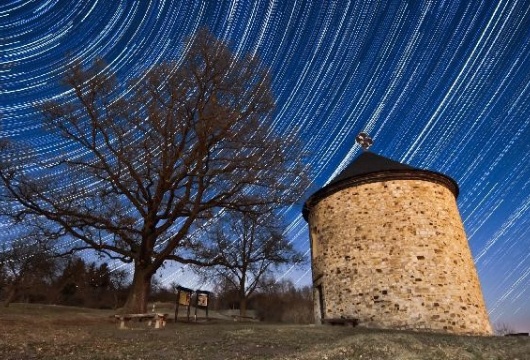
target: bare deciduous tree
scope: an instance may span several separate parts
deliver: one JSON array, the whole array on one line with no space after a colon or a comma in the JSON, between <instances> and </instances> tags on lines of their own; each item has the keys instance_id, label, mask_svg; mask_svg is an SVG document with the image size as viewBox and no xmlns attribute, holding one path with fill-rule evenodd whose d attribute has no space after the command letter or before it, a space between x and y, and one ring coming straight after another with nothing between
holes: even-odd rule
<instances>
[{"instance_id":1,"label":"bare deciduous tree","mask_svg":"<svg viewBox=\"0 0 530 360\"><path fill-rule=\"evenodd\" d=\"M0 169L0 176L7 191L7 200L16 202L19 208L14 215L27 220L43 218L50 224L47 229L67 239L68 250L76 251L91 248L107 256L134 263L133 285L124 309L130 312L145 312L152 277L166 260L206 265L195 258L186 248L199 246L189 235L221 208L240 210L258 205L265 209L281 206L299 197L299 154L293 147L293 143L271 130L274 103L268 71L256 58L235 56L228 47L205 30L201 30L183 48L187 50L181 63L166 63L155 66L126 87L121 86L114 75L109 74L103 62L97 60L89 70L78 63L68 68L64 82L74 96L45 103L42 109L46 126L68 151L53 159L42 159L31 164L18 162L13 158Z\"/></svg>"},{"instance_id":2,"label":"bare deciduous tree","mask_svg":"<svg viewBox=\"0 0 530 360\"><path fill-rule=\"evenodd\" d=\"M247 304L248 300L259 287L265 276L270 273L273 268L287 264L296 264L302 261L302 254L296 251L284 236L282 232L283 228L272 213L258 214L251 212L227 212L211 233L209 246L202 248L207 257L214 257L219 264L205 270L201 269L197 270L207 279L211 275L237 292L241 316L246 316Z\"/></svg>"},{"instance_id":3,"label":"bare deciduous tree","mask_svg":"<svg viewBox=\"0 0 530 360\"><path fill-rule=\"evenodd\" d=\"M515 333L514 329L513 328L509 323L502 322L498 322L494 324L494 334L498 336L506 336L506 335Z\"/></svg>"}]
</instances>

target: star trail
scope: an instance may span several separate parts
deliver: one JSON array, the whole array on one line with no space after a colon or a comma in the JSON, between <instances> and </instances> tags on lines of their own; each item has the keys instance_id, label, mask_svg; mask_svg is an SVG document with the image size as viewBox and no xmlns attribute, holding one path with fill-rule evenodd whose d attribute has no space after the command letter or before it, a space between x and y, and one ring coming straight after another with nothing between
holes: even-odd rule
<instances>
[{"instance_id":1,"label":"star trail","mask_svg":"<svg viewBox=\"0 0 530 360\"><path fill-rule=\"evenodd\" d=\"M133 78L152 65L165 60L178 60L184 52L183 40L205 26L222 39L238 54L258 54L270 69L276 101L274 128L287 137L299 137L303 144L312 181L309 192L315 191L330 181L362 151L353 139L362 130L374 139L373 152L414 166L444 173L454 178L460 186L459 206L484 293L492 324L503 322L512 324L517 330L530 332L530 133L530 1L397 1L279 1L197 1L158 0L146 1L60 0L38 1L9 0L0 2L0 138L23 142L35 151L51 159L58 151L75 151L43 131L35 105L43 101L68 95L59 83L66 64L77 59L88 62L102 56L123 81ZM286 233L296 247L307 254L310 250L307 226L300 213L301 203L283 211L288 224ZM161 276L164 283L176 282L191 287L184 267L169 267ZM310 270L307 264L303 269L288 269L279 276L292 278L298 284L310 284ZM0 241L7 242L17 236L17 230L0 223Z\"/></svg>"}]
</instances>

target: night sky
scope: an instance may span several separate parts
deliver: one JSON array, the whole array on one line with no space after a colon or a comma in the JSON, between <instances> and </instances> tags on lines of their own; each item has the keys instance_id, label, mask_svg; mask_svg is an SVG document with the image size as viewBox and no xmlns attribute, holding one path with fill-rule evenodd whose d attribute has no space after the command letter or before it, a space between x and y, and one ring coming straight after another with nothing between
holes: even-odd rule
<instances>
[{"instance_id":1,"label":"night sky","mask_svg":"<svg viewBox=\"0 0 530 360\"><path fill-rule=\"evenodd\" d=\"M43 131L34 104L63 94L59 83L68 53L71 59L81 58L88 62L100 55L122 79L132 78L154 63L182 57L182 40L204 26L228 43L236 54L258 54L271 71L276 99L275 129L286 136L299 136L308 155L313 192L327 183L362 151L353 139L361 131L367 131L374 139L373 152L414 166L444 173L454 178L460 185L459 206L474 257L492 323L510 323L517 331L530 331L530 1L397 1L316 1L274 0L264 1L84 0L17 1L1 0L0 5L0 138L24 141L46 156L51 156L63 147ZM301 252L309 252L307 227L298 204L284 212L289 224L287 234ZM162 283L178 282L185 286L196 287L183 268L170 267L162 273ZM283 274L300 285L310 284L310 270L308 265ZM16 229L0 224L0 241L10 241L16 234Z\"/></svg>"}]
</instances>

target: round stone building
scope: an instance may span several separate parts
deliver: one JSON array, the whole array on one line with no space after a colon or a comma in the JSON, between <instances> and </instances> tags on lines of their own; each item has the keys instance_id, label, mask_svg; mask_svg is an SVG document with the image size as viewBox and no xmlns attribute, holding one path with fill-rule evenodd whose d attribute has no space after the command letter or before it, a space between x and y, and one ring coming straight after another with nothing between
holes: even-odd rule
<instances>
[{"instance_id":1,"label":"round stone building","mask_svg":"<svg viewBox=\"0 0 530 360\"><path fill-rule=\"evenodd\" d=\"M315 316L317 323L355 319L360 326L397 329L418 329L467 334L491 334L492 332L479 281L457 206L458 186L454 180L440 173L415 168L369 152L364 152L329 184L312 195L305 204L303 214L309 225L311 242Z\"/></svg>"}]
</instances>

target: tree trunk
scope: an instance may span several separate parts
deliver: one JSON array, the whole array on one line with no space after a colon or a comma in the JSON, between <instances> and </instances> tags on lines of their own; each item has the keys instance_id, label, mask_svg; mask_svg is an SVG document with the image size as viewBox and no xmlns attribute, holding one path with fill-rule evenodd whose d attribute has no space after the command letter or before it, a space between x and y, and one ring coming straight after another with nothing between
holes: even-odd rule
<instances>
[{"instance_id":1,"label":"tree trunk","mask_svg":"<svg viewBox=\"0 0 530 360\"><path fill-rule=\"evenodd\" d=\"M4 307L8 307L15 298L17 293L17 289L16 286L13 286L9 288L7 296L4 301Z\"/></svg>"},{"instance_id":2,"label":"tree trunk","mask_svg":"<svg viewBox=\"0 0 530 360\"><path fill-rule=\"evenodd\" d=\"M242 317L246 317L247 305L247 299L245 298L241 298L240 301L240 316Z\"/></svg>"},{"instance_id":3,"label":"tree trunk","mask_svg":"<svg viewBox=\"0 0 530 360\"><path fill-rule=\"evenodd\" d=\"M151 279L154 273L152 271L138 265L136 265L135 268L133 280L126 302L123 308L124 313L147 313L147 304L150 293L151 287Z\"/></svg>"},{"instance_id":4,"label":"tree trunk","mask_svg":"<svg viewBox=\"0 0 530 360\"><path fill-rule=\"evenodd\" d=\"M244 287L243 286L240 290L239 288L239 300L240 306L239 304L240 310L240 315L241 317L245 317L246 316L247 308L247 297L245 293Z\"/></svg>"}]
</instances>

